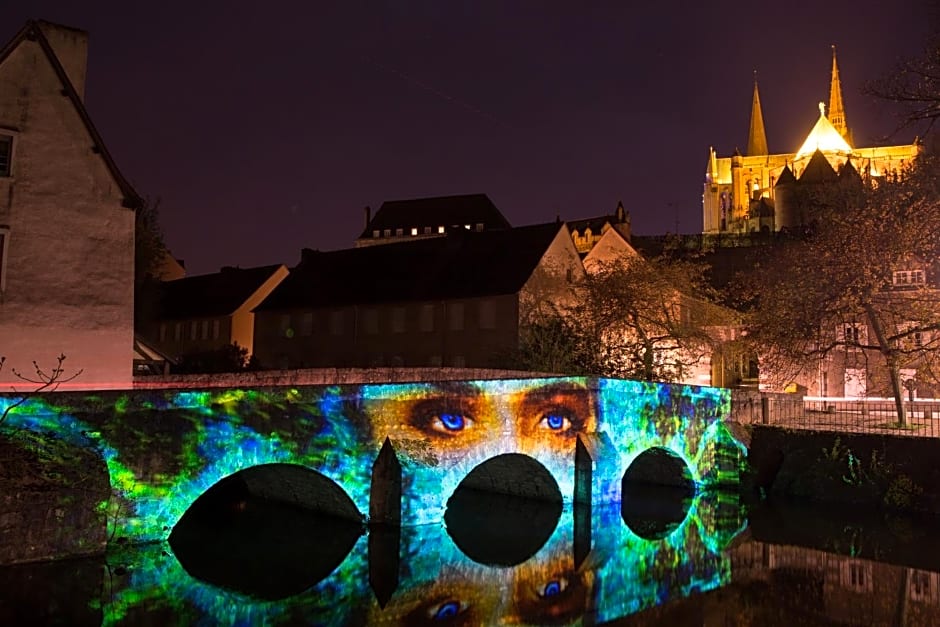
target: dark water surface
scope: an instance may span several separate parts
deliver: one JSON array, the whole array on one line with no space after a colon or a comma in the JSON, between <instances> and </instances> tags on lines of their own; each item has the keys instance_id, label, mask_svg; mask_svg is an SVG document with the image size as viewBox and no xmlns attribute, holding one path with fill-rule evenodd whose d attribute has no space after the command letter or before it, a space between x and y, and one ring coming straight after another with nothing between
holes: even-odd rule
<instances>
[{"instance_id":1,"label":"dark water surface","mask_svg":"<svg viewBox=\"0 0 940 627\"><path fill-rule=\"evenodd\" d=\"M691 496L685 490L631 490L629 505L589 509L467 491L452 498L443 524L367 530L357 523L318 516L295 508L241 496L186 515L167 543L113 549L106 557L0 568L0 625L542 625L586 624L649 625L940 625L940 542L938 521L777 503L745 508L733 494L707 493Z\"/></svg>"}]
</instances>

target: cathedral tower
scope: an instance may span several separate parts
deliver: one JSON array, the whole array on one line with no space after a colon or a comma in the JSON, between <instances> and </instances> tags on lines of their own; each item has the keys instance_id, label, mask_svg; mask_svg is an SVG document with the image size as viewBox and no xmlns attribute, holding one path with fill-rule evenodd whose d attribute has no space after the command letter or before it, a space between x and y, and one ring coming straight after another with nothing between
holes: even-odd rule
<instances>
[{"instance_id":1,"label":"cathedral tower","mask_svg":"<svg viewBox=\"0 0 940 627\"><path fill-rule=\"evenodd\" d=\"M842 94L841 84L837 62L835 45L832 45L832 64L829 101L828 114L828 118L832 125L847 142L851 144L850 132L846 120Z\"/></svg>"}]
</instances>

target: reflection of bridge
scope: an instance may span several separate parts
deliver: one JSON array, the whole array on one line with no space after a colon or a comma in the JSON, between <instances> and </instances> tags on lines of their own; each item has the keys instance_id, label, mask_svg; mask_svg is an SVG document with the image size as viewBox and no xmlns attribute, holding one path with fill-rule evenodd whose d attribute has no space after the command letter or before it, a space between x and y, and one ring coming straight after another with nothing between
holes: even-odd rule
<instances>
[{"instance_id":1,"label":"reflection of bridge","mask_svg":"<svg viewBox=\"0 0 940 627\"><path fill-rule=\"evenodd\" d=\"M637 458L653 448L677 464L662 464L652 470L656 480L668 483L688 480L700 486L736 482L744 450L721 425L729 410L730 397L725 390L603 379L559 378L457 382L140 393L105 393L84 397L51 394L32 399L12 412L6 426L51 432L74 444L99 450L111 475L112 497L101 509L108 511L109 532L130 541L164 540L190 506L213 487L237 484L254 495L293 503L343 517L407 525L441 521L447 500L459 485L498 492L581 503L619 501L622 478ZM679 476L662 476L670 468L679 468Z\"/></svg>"}]
</instances>

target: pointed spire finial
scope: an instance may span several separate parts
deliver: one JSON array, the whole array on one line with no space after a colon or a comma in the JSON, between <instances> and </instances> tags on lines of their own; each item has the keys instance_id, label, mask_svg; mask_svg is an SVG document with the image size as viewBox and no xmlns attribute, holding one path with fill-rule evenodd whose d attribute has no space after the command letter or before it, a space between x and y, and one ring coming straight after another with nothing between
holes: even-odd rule
<instances>
[{"instance_id":1,"label":"pointed spire finial","mask_svg":"<svg viewBox=\"0 0 940 627\"><path fill-rule=\"evenodd\" d=\"M830 92L828 114L828 119L844 139L848 140L849 136L848 126L846 122L841 86L837 61L836 48L835 44L832 44L832 62Z\"/></svg>"},{"instance_id":2,"label":"pointed spire finial","mask_svg":"<svg viewBox=\"0 0 940 627\"><path fill-rule=\"evenodd\" d=\"M757 72L755 68L754 73L754 79L751 116L747 148L746 153L749 156L769 154L760 101L757 79Z\"/></svg>"}]
</instances>

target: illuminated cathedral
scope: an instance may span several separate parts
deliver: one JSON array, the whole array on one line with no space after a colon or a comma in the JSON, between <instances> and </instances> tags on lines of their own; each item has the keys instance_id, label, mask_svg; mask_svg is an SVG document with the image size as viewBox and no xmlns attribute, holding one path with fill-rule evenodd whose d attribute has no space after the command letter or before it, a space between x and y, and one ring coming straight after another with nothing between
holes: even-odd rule
<instances>
[{"instance_id":1,"label":"illuminated cathedral","mask_svg":"<svg viewBox=\"0 0 940 627\"><path fill-rule=\"evenodd\" d=\"M818 120L803 143L795 152L771 154L768 148L756 76L754 83L750 125L746 153L742 155L737 149L731 157L718 157L714 149L710 147L703 193L703 233L729 233L768 232L797 228L812 221L812 208L798 200L807 197L804 191L841 181L877 180L882 177L896 176L920 152L919 144L861 148L854 147L844 108L835 49L834 45L828 110L820 101Z\"/></svg>"}]
</instances>

